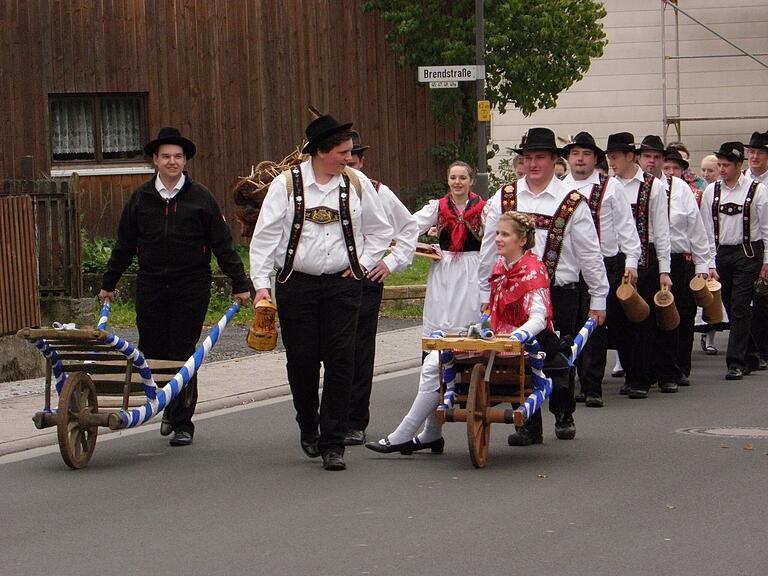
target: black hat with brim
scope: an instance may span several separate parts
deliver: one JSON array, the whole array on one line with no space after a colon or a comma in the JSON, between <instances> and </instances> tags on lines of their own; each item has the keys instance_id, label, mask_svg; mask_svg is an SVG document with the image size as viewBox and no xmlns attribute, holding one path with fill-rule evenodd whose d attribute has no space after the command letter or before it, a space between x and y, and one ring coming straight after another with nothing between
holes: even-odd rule
<instances>
[{"instance_id":1,"label":"black hat with brim","mask_svg":"<svg viewBox=\"0 0 768 576\"><path fill-rule=\"evenodd\" d=\"M646 151L651 151L658 152L664 155L665 149L662 139L658 136L654 135L647 135L642 141L638 150L639 153Z\"/></svg>"},{"instance_id":2,"label":"black hat with brim","mask_svg":"<svg viewBox=\"0 0 768 576\"><path fill-rule=\"evenodd\" d=\"M351 151L352 155L357 155L362 153L371 147L362 144L362 140L360 134L356 131L352 130L352 135L353 147Z\"/></svg>"},{"instance_id":3,"label":"black hat with brim","mask_svg":"<svg viewBox=\"0 0 768 576\"><path fill-rule=\"evenodd\" d=\"M551 151L558 155L562 155L562 151L556 144L554 132L547 128L538 127L529 129L523 138L519 148L512 149L515 153L520 154L532 151Z\"/></svg>"},{"instance_id":4,"label":"black hat with brim","mask_svg":"<svg viewBox=\"0 0 768 576\"><path fill-rule=\"evenodd\" d=\"M722 157L735 162L742 162L744 159L744 145L740 142L724 142L718 151L714 151L715 156Z\"/></svg>"},{"instance_id":5,"label":"black hat with brim","mask_svg":"<svg viewBox=\"0 0 768 576\"><path fill-rule=\"evenodd\" d=\"M578 147L592 150L595 154L597 159L597 163L600 163L605 157L605 152L597 146L592 135L587 132L581 132L575 135L571 142L570 142L562 148L563 155L567 158L572 149Z\"/></svg>"},{"instance_id":6,"label":"black hat with brim","mask_svg":"<svg viewBox=\"0 0 768 576\"><path fill-rule=\"evenodd\" d=\"M302 149L302 153L307 154L312 154L317 148L318 144L327 138L335 134L347 131L352 127L353 123L350 122L341 124L330 115L323 115L312 121L307 127L305 132L308 142Z\"/></svg>"},{"instance_id":7,"label":"black hat with brim","mask_svg":"<svg viewBox=\"0 0 768 576\"><path fill-rule=\"evenodd\" d=\"M160 146L166 144L177 145L183 148L187 160L192 159L196 152L196 146L192 141L182 136L179 130L173 127L163 127L160 130L156 139L148 143L144 148L144 153L150 157L156 154Z\"/></svg>"},{"instance_id":8,"label":"black hat with brim","mask_svg":"<svg viewBox=\"0 0 768 576\"><path fill-rule=\"evenodd\" d=\"M613 152L629 152L636 153L637 151L634 140L634 135L628 132L621 132L619 133L609 135L605 151L606 154Z\"/></svg>"},{"instance_id":9,"label":"black hat with brim","mask_svg":"<svg viewBox=\"0 0 768 576\"><path fill-rule=\"evenodd\" d=\"M684 159L678 149L674 147L668 147L664 152L664 161L672 161L677 163L681 166L683 170L687 170L689 167L689 162Z\"/></svg>"},{"instance_id":10,"label":"black hat with brim","mask_svg":"<svg viewBox=\"0 0 768 576\"><path fill-rule=\"evenodd\" d=\"M745 148L752 148L764 150L768 150L768 132L763 133L757 132L753 132L753 133L748 144L744 144Z\"/></svg>"}]
</instances>

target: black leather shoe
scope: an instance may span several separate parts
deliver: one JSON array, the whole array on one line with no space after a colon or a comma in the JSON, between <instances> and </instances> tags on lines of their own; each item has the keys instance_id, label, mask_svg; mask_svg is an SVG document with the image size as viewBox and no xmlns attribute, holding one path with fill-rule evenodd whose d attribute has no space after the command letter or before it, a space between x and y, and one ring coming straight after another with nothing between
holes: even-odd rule
<instances>
[{"instance_id":1,"label":"black leather shoe","mask_svg":"<svg viewBox=\"0 0 768 576\"><path fill-rule=\"evenodd\" d=\"M728 380L741 380L743 377L743 371L739 368L729 368L725 377L727 381Z\"/></svg>"},{"instance_id":2,"label":"black leather shoe","mask_svg":"<svg viewBox=\"0 0 768 576\"><path fill-rule=\"evenodd\" d=\"M765 359L759 358L757 366L757 370L761 371L768 370L768 363Z\"/></svg>"},{"instance_id":3,"label":"black leather shoe","mask_svg":"<svg viewBox=\"0 0 768 576\"><path fill-rule=\"evenodd\" d=\"M164 416L161 421L160 432L161 436L168 436L173 432L173 428L170 422Z\"/></svg>"},{"instance_id":4,"label":"black leather shoe","mask_svg":"<svg viewBox=\"0 0 768 576\"><path fill-rule=\"evenodd\" d=\"M346 465L343 458L342 454L335 451L331 450L322 454L323 464L323 469L331 471L340 471L346 469Z\"/></svg>"},{"instance_id":5,"label":"black leather shoe","mask_svg":"<svg viewBox=\"0 0 768 576\"><path fill-rule=\"evenodd\" d=\"M418 438L413 438L413 451L419 451L423 450L430 449L432 453L442 454L444 451L445 442L443 436L438 439L430 442L426 442L422 443Z\"/></svg>"},{"instance_id":6,"label":"black leather shoe","mask_svg":"<svg viewBox=\"0 0 768 576\"><path fill-rule=\"evenodd\" d=\"M601 396L590 394L586 396L585 403L585 407L591 407L595 408L604 406L604 402Z\"/></svg>"},{"instance_id":7,"label":"black leather shoe","mask_svg":"<svg viewBox=\"0 0 768 576\"><path fill-rule=\"evenodd\" d=\"M539 435L535 435L526 429L525 428L521 428L514 433L508 436L508 445L517 447L524 446L528 446L536 444L543 444L543 437Z\"/></svg>"},{"instance_id":8,"label":"black leather shoe","mask_svg":"<svg viewBox=\"0 0 768 576\"><path fill-rule=\"evenodd\" d=\"M674 382L659 382L659 388L660 392L665 393L676 393L678 390L678 384Z\"/></svg>"},{"instance_id":9,"label":"black leather shoe","mask_svg":"<svg viewBox=\"0 0 768 576\"><path fill-rule=\"evenodd\" d=\"M579 392L574 395L575 402L580 403L584 403L586 399L585 393Z\"/></svg>"},{"instance_id":10,"label":"black leather shoe","mask_svg":"<svg viewBox=\"0 0 768 576\"><path fill-rule=\"evenodd\" d=\"M555 428L555 433L557 438L563 440L570 440L574 438L576 433L575 424L572 415L568 415L561 418L556 419Z\"/></svg>"},{"instance_id":11,"label":"black leather shoe","mask_svg":"<svg viewBox=\"0 0 768 576\"><path fill-rule=\"evenodd\" d=\"M182 446L186 446L191 445L193 440L192 436L189 432L181 430L182 431L175 431L173 436L169 443L170 445L175 447Z\"/></svg>"},{"instance_id":12,"label":"black leather shoe","mask_svg":"<svg viewBox=\"0 0 768 576\"><path fill-rule=\"evenodd\" d=\"M349 446L357 445L361 445L365 443L366 437L365 432L361 430L349 430L346 435L344 439L344 445Z\"/></svg>"},{"instance_id":13,"label":"black leather shoe","mask_svg":"<svg viewBox=\"0 0 768 576\"><path fill-rule=\"evenodd\" d=\"M369 442L365 444L365 447L373 451L380 453L394 453L398 452L404 455L409 455L413 453L414 449L414 444L412 440L403 443L395 444L391 444L388 438L383 439L375 442Z\"/></svg>"},{"instance_id":14,"label":"black leather shoe","mask_svg":"<svg viewBox=\"0 0 768 576\"><path fill-rule=\"evenodd\" d=\"M321 454L318 445L318 441L319 437L316 433L312 434L308 434L302 433L300 443L302 449L306 455L310 458L316 458L321 456Z\"/></svg>"},{"instance_id":15,"label":"black leather shoe","mask_svg":"<svg viewBox=\"0 0 768 576\"><path fill-rule=\"evenodd\" d=\"M684 375L683 375L680 380L680 381L677 386L682 386L687 387L691 385L690 381L688 376Z\"/></svg>"},{"instance_id":16,"label":"black leather shoe","mask_svg":"<svg viewBox=\"0 0 768 576\"><path fill-rule=\"evenodd\" d=\"M629 395L630 390L630 386L627 383L623 384L619 391L620 396L621 395Z\"/></svg>"},{"instance_id":17,"label":"black leather shoe","mask_svg":"<svg viewBox=\"0 0 768 576\"><path fill-rule=\"evenodd\" d=\"M630 388L628 391L629 398L634 399L644 399L648 397L648 391L640 389L634 389Z\"/></svg>"}]
</instances>

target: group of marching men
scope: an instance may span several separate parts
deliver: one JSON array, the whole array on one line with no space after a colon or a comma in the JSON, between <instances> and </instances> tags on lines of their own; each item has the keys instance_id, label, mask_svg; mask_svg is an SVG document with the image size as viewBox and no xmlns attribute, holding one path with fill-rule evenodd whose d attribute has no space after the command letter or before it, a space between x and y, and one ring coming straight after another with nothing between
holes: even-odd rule
<instances>
[{"instance_id":1,"label":"group of marching men","mask_svg":"<svg viewBox=\"0 0 768 576\"><path fill-rule=\"evenodd\" d=\"M768 313L767 301L756 296L755 286L768 279L768 189L768 133L754 133L748 144L725 142L715 153L719 177L702 191L688 184L688 162L676 148L665 148L659 136L646 136L639 145L631 133L611 134L603 150L586 131L561 148L548 128L531 128L516 151L523 159L524 176L499 188L487 202L473 193L474 175L471 166L457 161L448 168L448 193L411 215L390 189L362 173L366 148L348 124L324 115L307 126L307 161L275 180L266 196L251 244L251 275L258 299L271 297L269 273L278 268L277 303L303 451L310 457L322 456L325 469L344 470L344 446L365 443L377 319L383 278L410 265L420 233L436 234L435 251L440 258L431 264L424 310L424 335L436 330L458 331L475 322L490 300L489 280L499 259L497 232L505 214L524 214L535 240L533 250L548 274L554 330L562 340L575 335L589 316L599 324L579 359L578 376L581 392L577 396L573 378L557 379L549 402L558 439L575 437L574 411L577 397L591 407L603 406L602 385L608 346L616 348L626 377L621 392L635 399L646 398L653 384L667 394L689 384L696 306L689 284L695 276L719 280L730 324L726 379L734 380L766 366L768 346L764 332ZM412 409L393 434L365 446L378 452L442 451L444 441L430 417L432 399L419 408L418 395ZM641 322L631 322L615 296L620 284L629 282L650 306L650 315ZM679 328L663 331L657 324L653 301L658 290L671 290L680 316ZM538 412L508 439L518 447L542 442L542 418ZM419 391L434 395L430 366L425 361ZM563 180L556 176L555 165L562 156L571 168ZM317 394L321 362L325 371L322 401ZM607 160L612 176L598 169Z\"/></svg>"}]
</instances>

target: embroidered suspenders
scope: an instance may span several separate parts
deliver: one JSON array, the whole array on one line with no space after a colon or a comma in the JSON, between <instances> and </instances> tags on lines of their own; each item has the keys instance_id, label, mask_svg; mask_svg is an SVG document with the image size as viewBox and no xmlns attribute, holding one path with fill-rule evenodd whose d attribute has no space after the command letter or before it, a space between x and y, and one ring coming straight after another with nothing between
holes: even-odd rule
<instances>
[{"instance_id":1,"label":"embroidered suspenders","mask_svg":"<svg viewBox=\"0 0 768 576\"><path fill-rule=\"evenodd\" d=\"M549 216L535 213L526 213L534 219L536 229L547 229L547 237L544 250L543 261L547 270L550 280L554 283L556 269L561 255L566 227L578 204L585 199L578 191L571 191L564 199L553 216ZM502 187L501 202L502 213L516 210L516 182Z\"/></svg>"},{"instance_id":2,"label":"embroidered suspenders","mask_svg":"<svg viewBox=\"0 0 768 576\"><path fill-rule=\"evenodd\" d=\"M339 188L339 210L337 215L333 209L318 207L307 211L303 196L303 184L300 167L291 167L290 174L286 174L289 194L292 190L294 205L294 214L284 264L277 277L278 282L283 283L287 281L293 270L293 265L305 219L309 219L316 223L330 223L340 221L353 277L358 280L362 279L364 274L358 260L354 236L351 221L351 214L349 200L350 180L346 173L342 174L342 182Z\"/></svg>"},{"instance_id":3,"label":"embroidered suspenders","mask_svg":"<svg viewBox=\"0 0 768 576\"><path fill-rule=\"evenodd\" d=\"M641 256L638 263L638 268L647 268L649 259L648 257L649 239L649 205L654 176L649 173L644 173L644 182L640 185L638 193L637 203L632 205L633 216L635 217L636 225L641 244Z\"/></svg>"},{"instance_id":4,"label":"embroidered suspenders","mask_svg":"<svg viewBox=\"0 0 768 576\"><path fill-rule=\"evenodd\" d=\"M603 200L605 191L607 187L608 177L603 174L599 174L599 183L593 185L588 201L588 205L592 214L592 217L596 227L598 239L600 239L601 228L600 225L600 210Z\"/></svg>"},{"instance_id":5,"label":"embroidered suspenders","mask_svg":"<svg viewBox=\"0 0 768 576\"><path fill-rule=\"evenodd\" d=\"M751 205L759 183L755 179L751 184L744 201L743 207L730 203L720 206L721 188L721 182L719 179L715 184L713 198L712 209L713 229L716 248L720 247L719 230L719 214L722 212L729 215L742 214L742 244L745 256L749 258L754 258L754 253L751 243L751 227L750 223Z\"/></svg>"}]
</instances>

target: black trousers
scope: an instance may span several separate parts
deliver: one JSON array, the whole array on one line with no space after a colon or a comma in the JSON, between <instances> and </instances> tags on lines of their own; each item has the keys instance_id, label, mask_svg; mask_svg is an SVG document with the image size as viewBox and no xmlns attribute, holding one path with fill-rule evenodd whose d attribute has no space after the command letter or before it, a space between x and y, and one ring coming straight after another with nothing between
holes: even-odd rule
<instances>
[{"instance_id":1,"label":"black trousers","mask_svg":"<svg viewBox=\"0 0 768 576\"><path fill-rule=\"evenodd\" d=\"M752 330L752 345L758 352L760 357L764 360L768 360L768 297L758 297L756 294L753 300L752 311L753 315L751 324Z\"/></svg>"},{"instance_id":2,"label":"black trousers","mask_svg":"<svg viewBox=\"0 0 768 576\"><path fill-rule=\"evenodd\" d=\"M381 304L383 291L383 284L379 282L373 282L367 279L362 280L362 295L360 309L358 317L355 353L355 370L352 385L348 422L348 429L366 431L370 418L369 407L374 367L376 340L379 312Z\"/></svg>"},{"instance_id":3,"label":"black trousers","mask_svg":"<svg viewBox=\"0 0 768 576\"><path fill-rule=\"evenodd\" d=\"M139 337L138 347L147 359L187 360L193 353L200 336L210 297L210 279L187 281L169 280L168 284L145 280L139 274L136 290L136 304L137 326ZM168 404L164 411L164 418L170 422L175 431L186 431L194 436L194 425L192 421L198 396L196 375L173 401Z\"/></svg>"},{"instance_id":4,"label":"black trousers","mask_svg":"<svg viewBox=\"0 0 768 576\"><path fill-rule=\"evenodd\" d=\"M553 390L549 400L549 411L558 419L570 416L574 413L576 406L574 398L574 370L568 365L565 357L560 352L560 341L565 339L574 337L581 326L577 326L579 314L579 290L577 282L564 286L551 286L551 296L553 308L553 322L555 331L559 332L559 338L554 334L546 331L539 334L537 338L547 356L544 365L544 373L552 379ZM543 426L540 409L522 426L535 435L543 435Z\"/></svg>"},{"instance_id":5,"label":"black trousers","mask_svg":"<svg viewBox=\"0 0 768 576\"><path fill-rule=\"evenodd\" d=\"M606 367L608 343L611 331L611 320L615 317L616 309L619 305L615 295L616 289L621 282L624 271L625 258L624 254L620 253L615 256L603 258L609 284L609 290L606 307L606 319L603 325L596 327L578 359L577 365L581 392L586 395L602 396L602 383ZM581 278L579 284L580 312L578 330L587 321L591 299L586 282Z\"/></svg>"},{"instance_id":6,"label":"black trousers","mask_svg":"<svg viewBox=\"0 0 768 576\"><path fill-rule=\"evenodd\" d=\"M319 446L322 453L332 449L343 453L354 368L355 342L362 282L349 277L343 278L340 274L313 276L294 271L286 282L276 284L276 297L282 337L286 352L288 378L296 414L296 420L302 433L320 432ZM324 381L322 401L319 397L320 362L324 367Z\"/></svg>"},{"instance_id":7,"label":"black trousers","mask_svg":"<svg viewBox=\"0 0 768 576\"><path fill-rule=\"evenodd\" d=\"M661 349L654 347L657 329L653 298L656 292L660 289L658 261L654 245L650 244L648 249L649 259L647 267L638 269L638 280L636 288L639 294L649 306L650 313L647 319L639 323L630 322L621 307L618 308L615 320L611 325L616 327L614 336L622 365L625 371L625 382L632 389L648 391L654 382L679 382L679 371L675 369L677 348L665 347Z\"/></svg>"},{"instance_id":8,"label":"black trousers","mask_svg":"<svg viewBox=\"0 0 768 576\"><path fill-rule=\"evenodd\" d=\"M751 305L754 294L754 283L759 275L763 259L763 242L752 242L754 257L748 259L741 245L719 247L716 258L716 266L722 287L721 295L729 318L730 329L726 359L727 367L744 369L756 363L757 358L748 361L748 356L758 356L757 346L751 337L752 317Z\"/></svg>"},{"instance_id":9,"label":"black trousers","mask_svg":"<svg viewBox=\"0 0 768 576\"><path fill-rule=\"evenodd\" d=\"M675 305L680 317L680 323L677 329L669 332L670 343L677 348L676 363L681 375L689 376L691 372L691 356L694 338L694 329L697 306L693 294L689 286L691 280L695 275L695 266L692 260L689 260L685 254L677 253L671 255L671 268L670 277L673 283L671 291L674 297Z\"/></svg>"}]
</instances>

